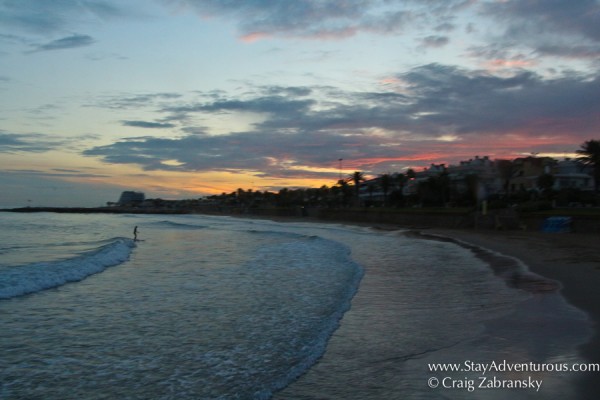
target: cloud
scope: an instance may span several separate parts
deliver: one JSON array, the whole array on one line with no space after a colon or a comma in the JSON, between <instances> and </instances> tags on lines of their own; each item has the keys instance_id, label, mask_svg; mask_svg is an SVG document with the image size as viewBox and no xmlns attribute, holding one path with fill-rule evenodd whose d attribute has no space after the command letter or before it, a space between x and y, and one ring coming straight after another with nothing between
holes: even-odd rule
<instances>
[{"instance_id":1,"label":"cloud","mask_svg":"<svg viewBox=\"0 0 600 400\"><path fill-rule=\"evenodd\" d=\"M34 175L38 177L63 178L110 178L110 175L92 173L81 170L67 169L59 168L55 168L48 171L33 169L10 169L5 172L16 175L18 174L27 175Z\"/></svg>"},{"instance_id":2,"label":"cloud","mask_svg":"<svg viewBox=\"0 0 600 400\"><path fill-rule=\"evenodd\" d=\"M27 45L31 44L29 40L23 37L12 34L0 34L0 41L2 41L9 44Z\"/></svg>"},{"instance_id":3,"label":"cloud","mask_svg":"<svg viewBox=\"0 0 600 400\"><path fill-rule=\"evenodd\" d=\"M271 87L254 88L239 98L221 97L205 102L177 104L178 100L162 109L164 113L175 112L179 116L243 111L265 116L247 131L216 135L207 134L204 127L186 126L181 130L188 135L176 138L141 137L124 139L108 145L94 147L84 151L85 156L98 157L108 163L138 165L147 170L188 171L249 171L258 176L281 177L313 177L334 176L336 172L326 172L323 168L331 170L340 157L347 161L347 166L370 172L380 172L420 163L424 165L430 162L455 162L477 155L506 156L535 151L567 152L576 149L580 143L596 135L600 128L600 77L569 74L553 79L547 79L532 72L522 71L508 75L495 75L489 72L430 63L396 75L396 79L380 92L351 92L316 86L284 91Z\"/></svg>"},{"instance_id":4,"label":"cloud","mask_svg":"<svg viewBox=\"0 0 600 400\"><path fill-rule=\"evenodd\" d=\"M503 36L503 45L512 48L515 44L529 46L541 55L588 58L600 52L600 3L595 0L582 0L578 1L564 0L547 1L543 0L531 0L527 1L513 0L504 1L487 1L481 8L482 14L491 17L501 23L505 30Z\"/></svg>"},{"instance_id":5,"label":"cloud","mask_svg":"<svg viewBox=\"0 0 600 400\"><path fill-rule=\"evenodd\" d=\"M424 38L423 37L422 43L424 47L437 48L442 47L448 44L449 42L449 38L445 36L428 36Z\"/></svg>"},{"instance_id":6,"label":"cloud","mask_svg":"<svg viewBox=\"0 0 600 400\"><path fill-rule=\"evenodd\" d=\"M0 130L0 153L31 152L36 153L48 151L61 146L65 143L63 140L40 134L15 134L6 132Z\"/></svg>"},{"instance_id":7,"label":"cloud","mask_svg":"<svg viewBox=\"0 0 600 400\"><path fill-rule=\"evenodd\" d=\"M96 147L83 152L88 156L101 156L107 163L137 164L148 170L195 171L249 171L261 176L278 177L314 177L328 175L327 173L311 171L311 167L322 167L344 157L356 160L368 158L370 163L374 158L391 159L398 158L397 150L381 147L379 141L372 137L364 136L345 136L322 132L283 134L276 132L251 132L217 136L196 135L173 139L163 138L147 138L125 140L109 145Z\"/></svg>"},{"instance_id":8,"label":"cloud","mask_svg":"<svg viewBox=\"0 0 600 400\"><path fill-rule=\"evenodd\" d=\"M527 1L515 0L508 0L504 1L487 2L483 10L488 14L506 22L510 22L510 31L516 34L527 32L534 26L539 33L543 33L559 31L565 33L579 35L590 39L596 42L600 42L600 4L595 0L580 0L575 2L571 0L531 0Z\"/></svg>"},{"instance_id":9,"label":"cloud","mask_svg":"<svg viewBox=\"0 0 600 400\"><path fill-rule=\"evenodd\" d=\"M16 29L24 32L42 35L53 34L67 30L75 23L86 25L92 20L103 20L125 14L123 9L111 2L102 0L27 0L11 1L5 0L0 2L0 25L13 31Z\"/></svg>"},{"instance_id":10,"label":"cloud","mask_svg":"<svg viewBox=\"0 0 600 400\"><path fill-rule=\"evenodd\" d=\"M75 48L87 46L91 45L95 43L95 41L92 37L87 35L73 34L73 35L59 39L51 41L47 43L35 46L33 50L29 52L31 53L36 52L58 50Z\"/></svg>"},{"instance_id":11,"label":"cloud","mask_svg":"<svg viewBox=\"0 0 600 400\"><path fill-rule=\"evenodd\" d=\"M169 123L150 122L146 121L141 121L123 120L125 121L121 121L122 125L124 126L144 128L155 129L161 129L172 128L176 126L176 125Z\"/></svg>"},{"instance_id":12,"label":"cloud","mask_svg":"<svg viewBox=\"0 0 600 400\"><path fill-rule=\"evenodd\" d=\"M542 54L553 56L557 56L576 59L589 59L593 61L600 59L600 45L578 45L570 44L566 45L556 44L542 44L536 49Z\"/></svg>"},{"instance_id":13,"label":"cloud","mask_svg":"<svg viewBox=\"0 0 600 400\"><path fill-rule=\"evenodd\" d=\"M288 116L290 113L299 114L303 114L316 102L310 99L302 100L291 99L281 96L266 96L247 100L245 99L222 99L212 102L170 107L164 109L163 111L167 111L173 113L196 113L200 112L207 113L234 112L266 113L271 114L284 113Z\"/></svg>"},{"instance_id":14,"label":"cloud","mask_svg":"<svg viewBox=\"0 0 600 400\"><path fill-rule=\"evenodd\" d=\"M507 66L514 65L512 66L527 67L532 66L538 63L538 58L529 54L525 54L522 49L508 48L505 45L497 43L480 46L472 46L467 49L467 56L484 60L483 64L487 65L504 62Z\"/></svg>"},{"instance_id":15,"label":"cloud","mask_svg":"<svg viewBox=\"0 0 600 400\"><path fill-rule=\"evenodd\" d=\"M594 135L598 130L598 119L600 103L600 80L598 76L586 77L575 74L553 79L544 79L535 73L523 71L507 77L496 76L480 71L470 71L456 67L432 64L416 68L407 73L399 75L400 79L406 82L414 97L414 101L410 108L424 126L430 126L432 130L450 126L454 132L470 134L500 134L517 130L533 134L566 134L565 129L571 129L573 134Z\"/></svg>"},{"instance_id":16,"label":"cloud","mask_svg":"<svg viewBox=\"0 0 600 400\"><path fill-rule=\"evenodd\" d=\"M87 107L99 107L111 109L125 109L140 108L153 107L162 103L163 102L181 98L183 95L176 93L144 93L140 94L129 94L99 98L99 101L94 104L88 104Z\"/></svg>"},{"instance_id":17,"label":"cloud","mask_svg":"<svg viewBox=\"0 0 600 400\"><path fill-rule=\"evenodd\" d=\"M399 34L408 26L413 26L425 20L435 20L438 26L449 27L446 20L449 15L469 5L471 1L461 0L431 0L427 1L407 0L305 0L283 1L253 0L233 0L214 2L199 0L180 0L175 2L164 0L165 4L176 5L181 9L191 9L205 17L218 17L236 20L241 37L245 40L252 41L271 36L312 38L319 39L337 39L349 37L361 32L367 32L381 34Z\"/></svg>"}]
</instances>

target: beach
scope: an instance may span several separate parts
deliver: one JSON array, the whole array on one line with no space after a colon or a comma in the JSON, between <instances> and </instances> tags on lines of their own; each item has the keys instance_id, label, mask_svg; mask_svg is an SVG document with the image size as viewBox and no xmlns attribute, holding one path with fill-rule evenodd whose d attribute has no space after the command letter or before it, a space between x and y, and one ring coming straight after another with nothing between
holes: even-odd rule
<instances>
[{"instance_id":1,"label":"beach","mask_svg":"<svg viewBox=\"0 0 600 400\"><path fill-rule=\"evenodd\" d=\"M407 359L394 357L394 345L396 333L403 328L401 321L385 325L377 325L378 315L393 320L395 292L401 290L400 280L391 273L387 276L370 277L368 267L361 287L353 301L351 310L346 313L339 329L333 334L324 357L297 381L275 395L273 399L383 399L396 398L407 390L407 384L397 377L406 373L400 365L406 366ZM533 275L543 277L540 292L548 290L548 294L534 294L534 302L543 303L545 297L547 302L565 301L585 313L593 329L577 349L579 363L600 363L600 336L597 331L600 320L600 255L597 249L599 236L592 234L527 232L516 231L426 229L418 232L410 231L410 235L439 237L490 250L520 260ZM568 387L553 386L550 375L544 375L547 382L541 392L510 389L498 389L491 393L450 390L425 393L423 398L486 398L505 398L509 395L515 398L597 398L600 393L597 372L570 372ZM546 327L548 337L556 336L560 343L560 334L569 334L570 326ZM489 330L511 330L505 321L501 320L495 324L490 324ZM524 306L520 318L527 319L528 313L535 314L539 309ZM435 362L442 359L426 354L418 354L413 357ZM339 382L331 386L332 379L343 379L346 383L344 392L339 394ZM402 230L402 226L378 225L377 230ZM422 386L427 385L428 371L422 371ZM387 281L388 293L380 292ZM526 362L528 356L523 354L519 361ZM369 293L370 288L377 288L378 293ZM529 336L525 330L521 337ZM468 354L468 346L463 350Z\"/></svg>"},{"instance_id":2,"label":"beach","mask_svg":"<svg viewBox=\"0 0 600 400\"><path fill-rule=\"evenodd\" d=\"M593 322L595 333L589 342L582 345L580 351L583 358L592 363L600 363L600 286L600 236L592 234L507 231L431 230L434 233L458 239L516 257L525 263L531 272L558 281L561 286L560 293L571 304L587 313ZM596 398L600 392L600 383L597 374L585 374L583 383L589 392L591 398Z\"/></svg>"},{"instance_id":3,"label":"beach","mask_svg":"<svg viewBox=\"0 0 600 400\"><path fill-rule=\"evenodd\" d=\"M528 364L558 366L598 362L598 298L595 290L598 280L597 237L592 235L505 231L418 229L389 224L330 222L307 218L234 218L230 216L102 214L3 214L3 265L0 269L0 304L6 326L0 345L2 352L0 398L95 398L111 394L129 398L351 399L506 399L597 398L600 392L595 382L598 373L577 373L561 370L482 373L480 366L495 363L521 369ZM485 381L495 387L484 389L473 387L479 378L500 379ZM430 369L436 365L463 365L454 372ZM139 227L137 242L130 237L133 227Z\"/></svg>"}]
</instances>

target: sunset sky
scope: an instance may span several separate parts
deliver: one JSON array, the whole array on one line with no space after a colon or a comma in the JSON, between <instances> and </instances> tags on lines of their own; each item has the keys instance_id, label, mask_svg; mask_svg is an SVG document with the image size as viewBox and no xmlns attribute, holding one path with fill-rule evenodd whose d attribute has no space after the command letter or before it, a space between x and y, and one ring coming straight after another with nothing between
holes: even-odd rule
<instances>
[{"instance_id":1,"label":"sunset sky","mask_svg":"<svg viewBox=\"0 0 600 400\"><path fill-rule=\"evenodd\" d=\"M122 190L138 190L153 198L191 198L241 189L276 190L282 187L316 187L336 184L341 161L344 176L358 170L370 175L420 169L432 163L452 164L478 156L509 159L535 154L560 158L571 155L585 140L600 139L600 2L591 0L55 0L0 0L0 206L95 206L117 200Z\"/></svg>"}]
</instances>

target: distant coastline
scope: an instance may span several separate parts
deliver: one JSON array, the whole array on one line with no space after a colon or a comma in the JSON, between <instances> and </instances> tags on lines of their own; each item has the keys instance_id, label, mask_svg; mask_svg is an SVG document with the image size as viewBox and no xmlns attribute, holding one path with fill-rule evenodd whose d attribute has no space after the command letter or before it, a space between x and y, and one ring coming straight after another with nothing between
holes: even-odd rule
<instances>
[{"instance_id":1,"label":"distant coastline","mask_svg":"<svg viewBox=\"0 0 600 400\"><path fill-rule=\"evenodd\" d=\"M121 214L188 214L192 212L188 210L151 209L145 209L134 207L20 207L16 208L10 208L0 209L0 212L8 212L31 213L43 212L64 213L98 213Z\"/></svg>"},{"instance_id":2,"label":"distant coastline","mask_svg":"<svg viewBox=\"0 0 600 400\"><path fill-rule=\"evenodd\" d=\"M541 212L518 213L511 210L493 210L483 214L472 209L442 208L343 208L305 207L278 207L260 208L207 205L191 207L149 207L127 206L89 207L24 207L0 209L1 212L37 213L41 212L66 213L147 214L179 215L184 214L195 214L274 219L289 219L301 221L313 221L392 226L413 229L446 229L502 231L523 231L532 232L541 231L545 221L550 217L562 216L571 218L570 231L585 234L600 235L600 213L596 208L588 209L567 208Z\"/></svg>"}]
</instances>

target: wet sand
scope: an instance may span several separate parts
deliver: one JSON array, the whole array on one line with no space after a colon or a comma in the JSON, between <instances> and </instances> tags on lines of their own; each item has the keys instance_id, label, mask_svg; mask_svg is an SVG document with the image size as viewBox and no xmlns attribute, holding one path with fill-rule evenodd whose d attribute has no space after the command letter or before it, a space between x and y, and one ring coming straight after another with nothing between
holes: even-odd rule
<instances>
[{"instance_id":1,"label":"wet sand","mask_svg":"<svg viewBox=\"0 0 600 400\"><path fill-rule=\"evenodd\" d=\"M387 275L370 277L368 271L350 310L344 317L341 326L331 339L325 355L308 373L274 396L274 400L295 399L388 399L397 398L405 389L404 384L398 380L404 360L382 357L381 343L387 341L393 343L394 329L400 329L400 323L383 332L373 328L374 316L386 312L385 318L393 317L393 305L387 304L395 291L394 270ZM417 234L448 237L519 259L534 273L549 279L531 282L526 280L522 290L546 290L560 293L570 304L587 313L595 330L590 340L578 348L582 362L600 363L600 265L600 236L591 234L525 232L517 231L486 231L429 229ZM573 377L573 383L576 387L570 398L600 398L599 372L593 373L580 373ZM344 393L339 393L339 382L335 382L337 393L329 390L328 378L342 376L349 383ZM368 292L369 287L389 287L386 297ZM395 226L380 226L384 230L403 229ZM552 398L552 393L546 393L538 398ZM277 218L281 222L296 220Z\"/></svg>"},{"instance_id":2,"label":"wet sand","mask_svg":"<svg viewBox=\"0 0 600 400\"><path fill-rule=\"evenodd\" d=\"M591 234L506 231L434 230L428 232L455 238L514 257L524 262L531 272L559 282L561 286L559 292L569 303L588 314L593 323L595 333L589 342L582 345L579 350L582 357L589 363L600 363L600 235ZM581 374L582 382L586 398L600 398L600 372L596 373Z\"/></svg>"}]
</instances>

